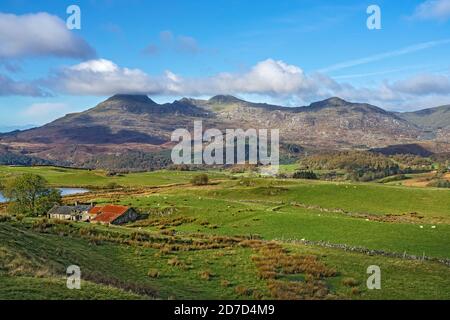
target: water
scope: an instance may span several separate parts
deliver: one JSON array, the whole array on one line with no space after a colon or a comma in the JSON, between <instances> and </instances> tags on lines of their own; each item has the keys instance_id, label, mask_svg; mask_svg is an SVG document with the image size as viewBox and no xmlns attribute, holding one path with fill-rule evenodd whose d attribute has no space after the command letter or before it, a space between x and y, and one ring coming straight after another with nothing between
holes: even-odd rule
<instances>
[{"instance_id":1,"label":"water","mask_svg":"<svg viewBox=\"0 0 450 320\"><path fill-rule=\"evenodd\" d=\"M88 189L78 188L56 188L61 191L61 195L64 196L72 195L77 194L81 194L89 192L89 190ZM6 201L1 192L0 193L0 203L2 203Z\"/></svg>"}]
</instances>

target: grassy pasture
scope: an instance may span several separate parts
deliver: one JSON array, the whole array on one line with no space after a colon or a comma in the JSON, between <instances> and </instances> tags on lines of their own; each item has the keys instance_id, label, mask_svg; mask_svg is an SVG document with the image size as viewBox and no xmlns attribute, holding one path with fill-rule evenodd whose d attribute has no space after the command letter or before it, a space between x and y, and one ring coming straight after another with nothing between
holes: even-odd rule
<instances>
[{"instance_id":1,"label":"grassy pasture","mask_svg":"<svg viewBox=\"0 0 450 320\"><path fill-rule=\"evenodd\" d=\"M34 173L43 176L52 186L59 187L95 187L99 188L104 187L111 183L115 183L121 186L132 187L148 187L173 184L188 183L194 175L198 174L198 172L161 170L159 171L122 174L114 176L108 176L106 172L102 170L91 170L51 167L22 167L0 166L0 180L25 173ZM225 175L218 172L208 172L211 178L220 178Z\"/></svg>"},{"instance_id":2,"label":"grassy pasture","mask_svg":"<svg viewBox=\"0 0 450 320\"><path fill-rule=\"evenodd\" d=\"M167 194L130 198L124 198L121 203L144 209L155 208L162 211L173 208L169 221L177 218L188 217L196 220L172 228L178 231L228 235L240 235L257 234L268 240L274 239L297 240L304 239L316 241L326 241L383 250L420 255L425 254L430 256L450 258L450 225L446 224L433 225L429 224L395 223L389 223L370 221L364 219L346 216L338 213L328 213L285 205L263 202L243 202L218 198L187 195ZM150 226L149 230L157 230L158 226Z\"/></svg>"},{"instance_id":3,"label":"grassy pasture","mask_svg":"<svg viewBox=\"0 0 450 320\"><path fill-rule=\"evenodd\" d=\"M223 172L207 172L213 182L206 186L192 186L189 182L196 172L161 171L109 177L105 172L47 167L4 167L0 169L0 179L27 172L42 174L53 186L94 187L102 188L113 182L123 186L140 188L151 187L146 193L93 196L92 201L130 205L150 214L147 219L121 227L94 226L87 224L56 225L55 229L34 228L35 219L27 219L23 222L0 222L0 298L89 299L154 299L259 299L280 298L288 286L303 290L308 283L306 272L287 272L289 266L260 265L256 255L272 249L273 261L295 261L296 255L310 255L316 258L315 267L337 271L309 283L321 290L312 292L312 296L351 299L450 299L450 268L440 263L376 256L292 242L303 239L402 253L450 259L450 189L416 188L375 183L344 183L234 176ZM65 289L64 270L69 264L78 264L89 278L82 283L84 289L79 292ZM282 250L221 243L221 238L261 238L262 244L274 240ZM382 290L366 290L366 267L373 264L382 267ZM151 236L149 241L137 242L132 238L135 232ZM201 240L212 245L192 249L191 244ZM132 241L108 241L114 233ZM155 244L152 239L164 235L165 239ZM155 294L142 294L144 288ZM413 212L414 219L406 219ZM169 188L157 187L175 185Z\"/></svg>"},{"instance_id":4,"label":"grassy pasture","mask_svg":"<svg viewBox=\"0 0 450 320\"><path fill-rule=\"evenodd\" d=\"M166 251L129 244L111 243L107 241L97 241L60 234L66 227L59 229L58 234L43 232L20 224L0 223L0 252L3 258L0 270L0 297L7 299L149 299L157 298L194 299L236 299L271 298L271 292L268 287L269 281L260 278L252 257L255 253L250 249L237 246L226 248L189 251ZM284 246L291 254L314 255L329 268L334 268L337 273L333 276L325 278L326 285L334 296L341 299L450 299L449 284L450 279L448 267L432 262L413 262L405 260L375 256L371 257L361 254L294 244L285 244ZM67 266L75 263L80 266L83 274L91 274L91 280L82 280L82 290L68 290L65 286L64 271ZM365 270L369 264L381 265L383 272L383 286L381 291L367 290L365 286L366 275ZM132 291L135 283L152 290L153 296L138 294ZM279 279L296 283L306 275L300 273L289 277L280 275ZM105 228L97 227L105 232L118 232L129 233L129 229L124 227ZM96 279L95 274L107 275L107 280L115 280L117 284L105 284L105 276ZM345 279L354 279L355 284L351 286L346 285ZM75 224L75 228L82 229L91 227L81 224ZM130 285L126 290L124 284Z\"/></svg>"}]
</instances>

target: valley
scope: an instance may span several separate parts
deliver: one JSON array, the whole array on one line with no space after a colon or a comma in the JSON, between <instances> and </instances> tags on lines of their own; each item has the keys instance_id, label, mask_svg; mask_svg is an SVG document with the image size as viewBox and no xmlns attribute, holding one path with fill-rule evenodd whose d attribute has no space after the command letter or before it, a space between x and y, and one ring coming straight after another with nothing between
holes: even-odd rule
<instances>
[{"instance_id":1,"label":"valley","mask_svg":"<svg viewBox=\"0 0 450 320\"><path fill-rule=\"evenodd\" d=\"M75 202L104 204L109 203L134 207L143 215L140 220L120 226L112 226L30 217L0 216L0 258L1 298L40 299L326 299L449 299L450 189L408 187L377 183L315 181L298 179L262 178L252 172L234 173L227 170L200 171L210 176L209 184L202 186L193 185L190 180L200 172L168 170L108 176L106 171L45 167L4 167L0 169L0 179L31 172L41 174L55 187L80 187L92 189L90 193L65 197L63 202L70 204ZM78 264L82 271L82 290L67 290L64 279L65 269L70 264ZM367 278L366 269L369 265L379 265L382 271L382 290L368 290L365 284Z\"/></svg>"}]
</instances>

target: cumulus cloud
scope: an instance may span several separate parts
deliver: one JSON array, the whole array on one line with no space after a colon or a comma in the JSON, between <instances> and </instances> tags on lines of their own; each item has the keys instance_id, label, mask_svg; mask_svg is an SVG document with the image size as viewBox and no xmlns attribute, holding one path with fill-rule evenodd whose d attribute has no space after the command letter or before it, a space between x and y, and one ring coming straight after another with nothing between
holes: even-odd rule
<instances>
[{"instance_id":1,"label":"cumulus cloud","mask_svg":"<svg viewBox=\"0 0 450 320\"><path fill-rule=\"evenodd\" d=\"M18 81L14 80L7 76L0 74L0 96L31 96L36 97L49 96L49 93L40 87L40 86L33 82L23 81Z\"/></svg>"},{"instance_id":2,"label":"cumulus cloud","mask_svg":"<svg viewBox=\"0 0 450 320\"><path fill-rule=\"evenodd\" d=\"M316 90L316 81L311 77L307 77L300 68L283 62L270 59L260 62L245 73L221 73L210 77L200 78L184 78L170 71L166 71L162 76L151 76L139 69L133 69L120 67L111 61L104 59L98 59L88 61L62 69L52 76L49 83L58 90L71 94L92 95L106 95L120 93L184 95L182 94L197 95L227 93L255 93L273 95L290 94ZM330 78L328 83L334 83Z\"/></svg>"},{"instance_id":3,"label":"cumulus cloud","mask_svg":"<svg viewBox=\"0 0 450 320\"><path fill-rule=\"evenodd\" d=\"M122 68L111 61L104 59L99 59L95 60L91 60L69 67L63 68L54 74L45 82L55 90L75 95L111 95L117 93L150 94L157 94L163 92L164 89L157 79L151 77L139 69Z\"/></svg>"},{"instance_id":4,"label":"cumulus cloud","mask_svg":"<svg viewBox=\"0 0 450 320\"><path fill-rule=\"evenodd\" d=\"M68 30L64 22L56 16L45 13L41 13L20 15L0 13L0 58L18 58L38 56L54 56L86 59L95 56L95 51L88 43L74 33Z\"/></svg>"},{"instance_id":5,"label":"cumulus cloud","mask_svg":"<svg viewBox=\"0 0 450 320\"><path fill-rule=\"evenodd\" d=\"M174 96L203 96L220 94L251 95L258 95L280 100L302 103L337 96L351 101L368 102L385 108L394 109L406 108L410 106L416 101L450 101L450 80L447 75L431 74L423 74L393 82L386 81L370 87L359 87L343 82L338 82L332 78L322 73L306 74L300 67L277 60L269 59L259 62L245 71L220 73L208 77L187 78L168 70L160 75L150 75L139 69L133 69L119 66L113 62L105 59L91 60L61 69L50 77L46 83L57 92L76 95L95 95L102 96L120 93Z\"/></svg>"},{"instance_id":6,"label":"cumulus cloud","mask_svg":"<svg viewBox=\"0 0 450 320\"><path fill-rule=\"evenodd\" d=\"M419 5L416 9L413 15L413 18L424 20L435 20L433 19L444 21L450 18L450 0L427 0Z\"/></svg>"},{"instance_id":7,"label":"cumulus cloud","mask_svg":"<svg viewBox=\"0 0 450 320\"><path fill-rule=\"evenodd\" d=\"M70 112L69 106L63 103L58 103L46 102L44 103L35 103L27 107L22 111L20 115L24 118L29 120L36 124L45 123L51 120L65 115Z\"/></svg>"}]
</instances>

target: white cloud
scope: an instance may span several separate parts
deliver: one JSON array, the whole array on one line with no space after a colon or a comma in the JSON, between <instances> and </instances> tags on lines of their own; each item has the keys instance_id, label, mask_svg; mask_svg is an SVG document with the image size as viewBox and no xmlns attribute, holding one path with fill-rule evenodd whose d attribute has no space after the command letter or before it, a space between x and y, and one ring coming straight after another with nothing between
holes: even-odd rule
<instances>
[{"instance_id":1,"label":"white cloud","mask_svg":"<svg viewBox=\"0 0 450 320\"><path fill-rule=\"evenodd\" d=\"M71 70L77 72L83 72L104 73L111 73L116 72L119 70L118 66L111 61L104 59L99 59L95 60L92 60L75 65L69 68Z\"/></svg>"},{"instance_id":2,"label":"white cloud","mask_svg":"<svg viewBox=\"0 0 450 320\"><path fill-rule=\"evenodd\" d=\"M81 38L67 29L65 23L59 17L46 13L42 13L19 15L0 13L0 58L19 58L37 56L52 56L76 58L87 58L95 56L94 50Z\"/></svg>"},{"instance_id":3,"label":"white cloud","mask_svg":"<svg viewBox=\"0 0 450 320\"><path fill-rule=\"evenodd\" d=\"M28 122L36 124L46 123L51 120L57 118L61 117L70 112L69 106L63 103L35 103L25 108L21 113L21 117L27 119L23 122Z\"/></svg>"},{"instance_id":4,"label":"white cloud","mask_svg":"<svg viewBox=\"0 0 450 320\"><path fill-rule=\"evenodd\" d=\"M450 18L450 0L427 0L419 5L416 9L414 14L413 14L412 18L424 20L437 20L444 21Z\"/></svg>"},{"instance_id":5,"label":"white cloud","mask_svg":"<svg viewBox=\"0 0 450 320\"><path fill-rule=\"evenodd\" d=\"M91 60L69 67L62 69L52 76L46 83L56 90L75 95L90 95L97 96L110 95L118 93L151 94L157 94L164 91L164 87L159 83L157 79L152 78L142 71L138 69L121 68L111 61L103 59Z\"/></svg>"},{"instance_id":6,"label":"white cloud","mask_svg":"<svg viewBox=\"0 0 450 320\"><path fill-rule=\"evenodd\" d=\"M378 54L358 59L348 61L340 63L320 69L318 72L324 73L339 70L370 63L386 59L404 55L415 52L420 51L442 45L450 44L450 39L444 39L437 41L432 41L420 43L410 46L399 49Z\"/></svg>"},{"instance_id":7,"label":"white cloud","mask_svg":"<svg viewBox=\"0 0 450 320\"><path fill-rule=\"evenodd\" d=\"M273 100L295 102L310 102L334 96L338 96L351 101L366 102L374 104L384 108L395 109L414 107L416 101L450 101L450 80L448 76L440 74L423 74L393 82L383 82L371 87L356 87L346 82L339 82L328 76L320 73L306 74L300 67L280 61L269 59L260 62L244 72L228 73L220 73L209 77L185 78L168 70L162 75L152 76L139 69L132 69L119 66L111 61L102 59L88 61L72 66L64 68L52 76L47 82L55 91L75 95L105 96L120 93L157 95L164 96L203 96L221 94L248 95L269 97Z\"/></svg>"},{"instance_id":8,"label":"white cloud","mask_svg":"<svg viewBox=\"0 0 450 320\"><path fill-rule=\"evenodd\" d=\"M415 95L440 94L446 94L450 95L450 81L449 77L441 74L420 74L406 79L395 82L392 86L393 90Z\"/></svg>"},{"instance_id":9,"label":"white cloud","mask_svg":"<svg viewBox=\"0 0 450 320\"><path fill-rule=\"evenodd\" d=\"M84 62L61 70L50 79L50 84L59 91L77 95L107 95L119 93L152 94L183 95L197 95L227 93L254 93L274 95L279 95L297 93L313 90L316 84L314 79L306 76L300 68L283 62L270 59L260 62L245 73L221 73L211 77L186 79L170 71L166 71L164 75L153 77L138 69L123 68L108 60L99 59Z\"/></svg>"}]
</instances>

